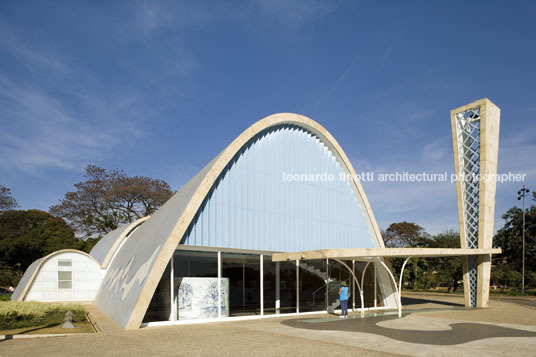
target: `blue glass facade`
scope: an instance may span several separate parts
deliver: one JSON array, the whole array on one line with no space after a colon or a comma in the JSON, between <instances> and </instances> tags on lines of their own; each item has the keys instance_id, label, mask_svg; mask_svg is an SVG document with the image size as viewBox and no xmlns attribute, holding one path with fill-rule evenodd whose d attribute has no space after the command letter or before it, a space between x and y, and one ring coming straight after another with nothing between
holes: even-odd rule
<instances>
[{"instance_id":1,"label":"blue glass facade","mask_svg":"<svg viewBox=\"0 0 536 357\"><path fill-rule=\"evenodd\" d=\"M370 248L379 247L369 218L352 182L347 180L347 171L323 142L313 134L299 126L281 125L261 132L243 147L222 173L204 202L181 242L190 245L273 251L298 251L331 248Z\"/></svg>"}]
</instances>

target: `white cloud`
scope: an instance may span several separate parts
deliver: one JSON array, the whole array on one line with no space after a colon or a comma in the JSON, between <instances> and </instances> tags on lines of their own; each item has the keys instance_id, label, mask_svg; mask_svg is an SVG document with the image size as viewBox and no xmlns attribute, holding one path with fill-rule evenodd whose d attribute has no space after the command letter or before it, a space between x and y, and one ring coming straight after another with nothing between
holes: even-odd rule
<instances>
[{"instance_id":1,"label":"white cloud","mask_svg":"<svg viewBox=\"0 0 536 357\"><path fill-rule=\"evenodd\" d=\"M328 99L338 88L343 81L347 78L355 64L358 58L357 54L351 61L347 67L343 70L334 83L328 90L321 94L321 95L313 105L312 108L313 112L315 111L319 104Z\"/></svg>"},{"instance_id":2,"label":"white cloud","mask_svg":"<svg viewBox=\"0 0 536 357\"><path fill-rule=\"evenodd\" d=\"M391 223L403 220L413 221L422 226L429 232L435 234L447 229L459 230L455 183L450 183L450 175L454 170L451 136L445 135L437 139L423 142L420 151L413 153L399 152L395 150L387 156L378 156L374 162L364 158L351 158L358 172L370 171L375 173L375 181L362 183L380 226L384 229ZM504 133L500 140L499 151L498 173L526 174L524 182L512 182L496 183L495 232L505 224L501 217L512 206L521 204L516 199L516 193L524 184L536 190L536 143L532 134L535 129L532 124L523 131L513 135ZM395 173L397 172L422 173L447 173L449 182L378 182L379 173Z\"/></svg>"},{"instance_id":3,"label":"white cloud","mask_svg":"<svg viewBox=\"0 0 536 357\"><path fill-rule=\"evenodd\" d=\"M65 56L60 48L49 47L28 39L22 30L0 23L0 50L18 65L23 65L26 70L10 71L0 67L0 120L2 127L0 134L0 167L6 172L10 170L21 170L28 173L35 173L42 168L59 168L80 171L85 165L107 159L115 155L116 149L135 144L135 139L151 134L144 122L156 108L146 104L147 94L144 87L134 87L122 80L120 84L87 68L84 59ZM185 76L192 66L187 60L181 61L170 55L168 70L157 68L156 72L164 76L172 72ZM180 58L187 58L185 51ZM161 88L156 82L153 87ZM157 76L152 76L157 83Z\"/></svg>"},{"instance_id":4,"label":"white cloud","mask_svg":"<svg viewBox=\"0 0 536 357\"><path fill-rule=\"evenodd\" d=\"M218 10L222 9L216 4L213 6L203 6L199 3L194 2L172 1L160 1L158 2L141 0L133 3L131 7L133 14L130 30L134 29L136 35L142 35L144 40L155 34L160 30L171 29L181 29L201 27L206 24L214 20L218 15Z\"/></svg>"},{"instance_id":5,"label":"white cloud","mask_svg":"<svg viewBox=\"0 0 536 357\"><path fill-rule=\"evenodd\" d=\"M430 109L415 109L417 110L413 110L409 111L405 117L406 119L406 123L411 123L412 125L416 125L415 122L418 122L424 120L428 120L433 117L437 114L436 110Z\"/></svg>"},{"instance_id":6,"label":"white cloud","mask_svg":"<svg viewBox=\"0 0 536 357\"><path fill-rule=\"evenodd\" d=\"M385 67L385 65L393 50L397 45L400 39L400 35L397 35L391 42L380 58L380 73Z\"/></svg>"},{"instance_id":7,"label":"white cloud","mask_svg":"<svg viewBox=\"0 0 536 357\"><path fill-rule=\"evenodd\" d=\"M40 69L45 69L48 71L53 71L57 75L65 74L68 72L68 68L65 64L66 58L61 59L46 46L36 46L30 47L21 39L13 29L2 22L0 22L0 49L1 50L14 56L19 62L24 64L28 70L31 70L36 72Z\"/></svg>"},{"instance_id":8,"label":"white cloud","mask_svg":"<svg viewBox=\"0 0 536 357\"><path fill-rule=\"evenodd\" d=\"M102 151L110 148L117 141L113 134L104 127L94 125L73 114L58 100L36 88L21 86L0 76L0 99L3 104L0 110L0 117L3 129L0 133L0 154L3 158L0 164L5 169L17 168L26 172L35 172L38 168L47 167L56 167L68 169L81 168L89 161L99 157Z\"/></svg>"},{"instance_id":9,"label":"white cloud","mask_svg":"<svg viewBox=\"0 0 536 357\"><path fill-rule=\"evenodd\" d=\"M290 27L300 27L309 22L313 21L319 17L332 12L336 10L336 4L333 2L317 0L296 0L292 1L282 0L258 0L257 3L260 7L264 15L270 20L284 25Z\"/></svg>"},{"instance_id":10,"label":"white cloud","mask_svg":"<svg viewBox=\"0 0 536 357\"><path fill-rule=\"evenodd\" d=\"M453 160L452 147L452 140L450 136L444 136L428 143L423 146L422 153L422 162L428 162L432 164L440 162L441 163L445 162L448 155L451 162ZM438 166L437 164L433 166Z\"/></svg>"}]
</instances>

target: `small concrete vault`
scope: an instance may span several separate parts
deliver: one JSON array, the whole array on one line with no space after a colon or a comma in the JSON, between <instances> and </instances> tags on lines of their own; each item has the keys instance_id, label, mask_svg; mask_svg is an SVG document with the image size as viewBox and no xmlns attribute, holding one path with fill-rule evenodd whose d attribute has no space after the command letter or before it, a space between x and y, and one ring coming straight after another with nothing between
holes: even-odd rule
<instances>
[{"instance_id":1,"label":"small concrete vault","mask_svg":"<svg viewBox=\"0 0 536 357\"><path fill-rule=\"evenodd\" d=\"M143 325L174 323L193 319L209 321L252 315L262 316L324 311L337 308L339 302L336 292L343 281L352 282L351 287L361 300L351 306L358 309L400 309L400 281L398 287L385 259L392 257L441 256L466 256L484 265L478 286L489 284L488 263L491 255L501 252L486 245L456 249L387 249L364 191L346 154L327 130L313 120L297 114L282 113L269 116L255 123L241 134L210 162L154 214L113 231L103 237L89 254L70 251L51 255L71 254L71 262L58 258L45 270L43 261L52 261L50 255L30 265L13 296L13 300L75 300L77 284L90 270L97 281L93 294L83 296L123 328L136 329ZM56 290L56 295L45 298L35 292L39 290ZM487 206L495 198L489 188L483 201ZM489 233L491 215L484 217L485 232ZM287 180L288 177L316 177L318 180ZM483 294L480 305L484 306L487 295ZM469 231L466 223L462 235ZM65 282L70 276L72 284Z\"/></svg>"}]
</instances>

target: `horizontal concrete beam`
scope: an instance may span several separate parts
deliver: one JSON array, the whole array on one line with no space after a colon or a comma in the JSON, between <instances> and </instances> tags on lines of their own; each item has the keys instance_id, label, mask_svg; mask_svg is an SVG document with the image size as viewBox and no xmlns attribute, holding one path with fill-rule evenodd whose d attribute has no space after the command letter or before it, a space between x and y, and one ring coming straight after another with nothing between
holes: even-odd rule
<instances>
[{"instance_id":1,"label":"horizontal concrete beam","mask_svg":"<svg viewBox=\"0 0 536 357\"><path fill-rule=\"evenodd\" d=\"M480 255L499 254L503 251L499 248L475 249L453 248L354 248L350 249L328 249L297 252L281 253L274 253L271 260L275 262L281 261L304 260L327 259L334 259L357 260L375 257L436 257L457 256Z\"/></svg>"}]
</instances>

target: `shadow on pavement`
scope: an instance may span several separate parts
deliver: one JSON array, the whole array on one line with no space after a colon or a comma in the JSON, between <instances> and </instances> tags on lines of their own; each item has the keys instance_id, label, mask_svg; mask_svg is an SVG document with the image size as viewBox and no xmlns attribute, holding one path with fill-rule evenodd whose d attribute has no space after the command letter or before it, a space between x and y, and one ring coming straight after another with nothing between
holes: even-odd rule
<instances>
[{"instance_id":1,"label":"shadow on pavement","mask_svg":"<svg viewBox=\"0 0 536 357\"><path fill-rule=\"evenodd\" d=\"M377 323L398 318L393 316L380 316L382 317L352 318L341 320L330 320L320 321L310 322L316 319L292 319L281 322L284 325L296 328L315 330L319 330L357 332L369 333L379 335L403 342L433 345L456 345L482 339L498 337L536 337L536 332L527 331L485 324L475 323L456 323L450 324L451 330L433 331L424 331L406 330L382 327L377 325Z\"/></svg>"},{"instance_id":2,"label":"shadow on pavement","mask_svg":"<svg viewBox=\"0 0 536 357\"><path fill-rule=\"evenodd\" d=\"M424 299L416 298L402 297L402 306L414 305L423 304L429 304L429 303L441 305L452 306L464 306L464 304L449 302L437 300L432 300L429 298L422 298Z\"/></svg>"}]
</instances>

